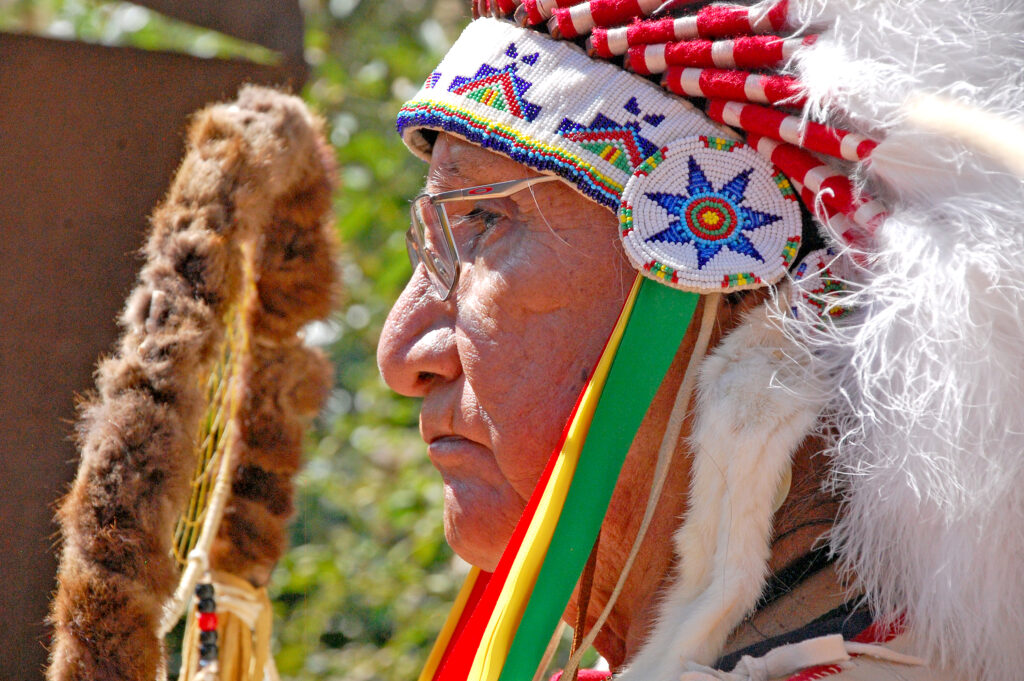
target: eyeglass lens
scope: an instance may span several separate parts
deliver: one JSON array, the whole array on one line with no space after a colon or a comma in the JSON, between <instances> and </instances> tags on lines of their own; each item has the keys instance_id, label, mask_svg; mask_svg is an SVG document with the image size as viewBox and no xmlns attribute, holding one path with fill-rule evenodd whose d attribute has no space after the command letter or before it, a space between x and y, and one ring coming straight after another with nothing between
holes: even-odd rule
<instances>
[{"instance_id":1,"label":"eyeglass lens","mask_svg":"<svg viewBox=\"0 0 1024 681\"><path fill-rule=\"evenodd\" d=\"M455 255L452 251L442 220L443 207L435 208L428 196L421 196L414 201L411 208L412 222L407 240L407 246L414 269L418 261L423 263L433 284L442 298L447 298L455 282Z\"/></svg>"}]
</instances>

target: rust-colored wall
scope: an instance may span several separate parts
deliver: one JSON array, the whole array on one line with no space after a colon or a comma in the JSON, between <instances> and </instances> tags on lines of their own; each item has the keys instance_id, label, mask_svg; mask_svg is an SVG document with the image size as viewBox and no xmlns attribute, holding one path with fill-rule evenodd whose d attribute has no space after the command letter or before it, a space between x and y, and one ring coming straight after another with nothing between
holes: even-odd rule
<instances>
[{"instance_id":1,"label":"rust-colored wall","mask_svg":"<svg viewBox=\"0 0 1024 681\"><path fill-rule=\"evenodd\" d=\"M268 47L296 60L302 60L304 24L302 15L297 1L237 0L211 2L210 0L136 0L137 4L144 5L167 15L202 26L214 29L242 39Z\"/></svg>"},{"instance_id":2,"label":"rust-colored wall","mask_svg":"<svg viewBox=\"0 0 1024 681\"><path fill-rule=\"evenodd\" d=\"M242 82L282 83L304 78L302 69L269 68L244 62L205 60L178 55L0 34L0 615L0 680L39 679L45 659L46 630L42 623L54 581L52 504L75 470L75 451L70 439L74 395L90 389L92 370L100 353L109 351L118 332L114 322L140 263L135 253L143 243L147 216L164 192L183 151L183 131L189 113L211 101L231 97Z\"/></svg>"}]
</instances>

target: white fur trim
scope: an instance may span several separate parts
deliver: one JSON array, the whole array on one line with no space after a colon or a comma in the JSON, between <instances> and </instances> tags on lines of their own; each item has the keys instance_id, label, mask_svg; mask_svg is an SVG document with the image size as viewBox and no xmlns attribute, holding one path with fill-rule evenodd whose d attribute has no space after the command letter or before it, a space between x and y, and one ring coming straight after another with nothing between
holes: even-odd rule
<instances>
[{"instance_id":1,"label":"white fur trim","mask_svg":"<svg viewBox=\"0 0 1024 681\"><path fill-rule=\"evenodd\" d=\"M697 415L690 445L694 456L688 514L674 541L681 561L679 576L664 599L654 631L622 677L623 681L665 681L678 679L687 661L709 663L717 657L729 633L755 604L763 588L776 493L790 465L792 453L812 428L820 407L822 391L806 367L800 348L791 344L763 306L755 310L704 360L699 381Z\"/></svg>"}]
</instances>

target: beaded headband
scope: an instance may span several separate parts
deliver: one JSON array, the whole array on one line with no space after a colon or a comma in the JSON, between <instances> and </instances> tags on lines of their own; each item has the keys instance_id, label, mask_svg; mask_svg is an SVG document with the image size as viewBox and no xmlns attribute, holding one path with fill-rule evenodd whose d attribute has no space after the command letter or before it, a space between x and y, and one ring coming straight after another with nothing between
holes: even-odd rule
<instances>
[{"instance_id":1,"label":"beaded headband","mask_svg":"<svg viewBox=\"0 0 1024 681\"><path fill-rule=\"evenodd\" d=\"M649 143L661 148L687 137L673 134L681 127L687 132L712 126L683 96L704 99L706 117L726 127L696 133L728 140L745 133L747 145L772 164L751 172L754 177L773 176L781 196L802 201L829 229L840 246L864 247L886 215L883 205L856 191L846 172L824 160L866 161L878 143L859 135L808 120L801 114L806 101L801 83L780 72L799 48L815 43L815 34L805 34L788 0L753 5L709 5L680 16L664 16L665 11L701 3L691 0L473 0L474 14L513 17L522 26L544 24L549 35L483 19L474 21L418 95L402 109L398 125L408 146L421 157L429 156L429 144L416 129L445 130L542 171L562 175L587 196L619 212L624 246L634 265L648 276L682 289L706 293L762 286L780 280L800 245L800 234L786 211L774 213L762 206L777 205L775 194L762 186L749 197L724 190L738 185L692 184L687 159L676 160L670 167L686 171L673 182L665 168L632 193L642 201L654 194L676 193L676 199L663 200L655 228L637 231L637 205L622 199L630 177L651 157ZM660 75L661 90L681 96L658 100L650 77ZM716 199L709 204L690 190L703 187ZM739 172L741 154L720 159ZM585 39L587 59L571 41ZM477 71L459 76L452 71L475 66ZM622 59L620 67L602 59Z\"/></svg>"},{"instance_id":2,"label":"beaded headband","mask_svg":"<svg viewBox=\"0 0 1024 681\"><path fill-rule=\"evenodd\" d=\"M734 133L709 119L687 101L609 63L590 59L579 46L501 20L486 18L471 23L415 97L401 108L397 126L409 148L422 158L429 158L431 142L423 134L424 129L445 131L545 173L559 175L587 197L618 212L624 249L635 267L649 277L683 290L706 293L759 287L779 280L790 266L801 242L801 219L795 188L770 162L736 139Z\"/></svg>"}]
</instances>

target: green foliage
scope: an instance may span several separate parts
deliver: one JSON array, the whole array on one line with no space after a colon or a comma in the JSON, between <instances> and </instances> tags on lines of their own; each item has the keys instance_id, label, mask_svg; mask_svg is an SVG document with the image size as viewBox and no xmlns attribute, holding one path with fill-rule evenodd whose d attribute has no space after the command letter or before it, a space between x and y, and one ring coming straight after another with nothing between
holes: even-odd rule
<instances>
[{"instance_id":1,"label":"green foliage","mask_svg":"<svg viewBox=\"0 0 1024 681\"><path fill-rule=\"evenodd\" d=\"M299 481L299 515L293 526L292 549L276 570L273 584L278 667L284 678L409 681L416 677L461 582L460 570L444 540L441 520L442 496L439 478L427 459L416 429L418 404L392 394L380 381L375 362L375 347L385 315L410 273L404 242L409 198L418 192L426 167L407 152L393 129L398 108L434 66L466 18L463 3L440 0L407 0L385 3L351 0L307 2L306 55L314 70L303 96L328 119L343 185L334 202L338 229L345 250L342 268L348 302L329 324L312 329L311 340L321 336L337 368L336 388L310 442L308 464Z\"/></svg>"},{"instance_id":2,"label":"green foliage","mask_svg":"<svg viewBox=\"0 0 1024 681\"><path fill-rule=\"evenodd\" d=\"M95 2L84 0L0 0L0 30L30 33L61 39L72 39L108 45L123 45L152 50L178 51L201 57L242 58L261 63L272 63L280 59L275 53L263 47L166 17L141 6L125 2Z\"/></svg>"},{"instance_id":3,"label":"green foliage","mask_svg":"<svg viewBox=\"0 0 1024 681\"><path fill-rule=\"evenodd\" d=\"M335 388L307 443L307 465L298 478L297 516L292 526L291 549L276 569L271 587L275 611L275 655L282 678L303 681L334 678L350 681L411 681L415 679L456 594L467 566L454 558L443 537L441 485L417 432L418 403L391 393L379 378L374 354L384 317L410 274L404 241L409 201L420 189L426 168L405 149L393 128L399 105L416 91L468 18L468 0L302 0L307 19L306 58L314 70L302 96L327 119L342 183L335 200L336 226L345 250L340 264L346 297L342 308L327 322L310 326L306 341L324 347L336 366ZM205 57L241 57L266 63L277 57L263 48L176 21L131 4L77 0L0 0L0 28L116 45L179 51Z\"/></svg>"}]
</instances>

